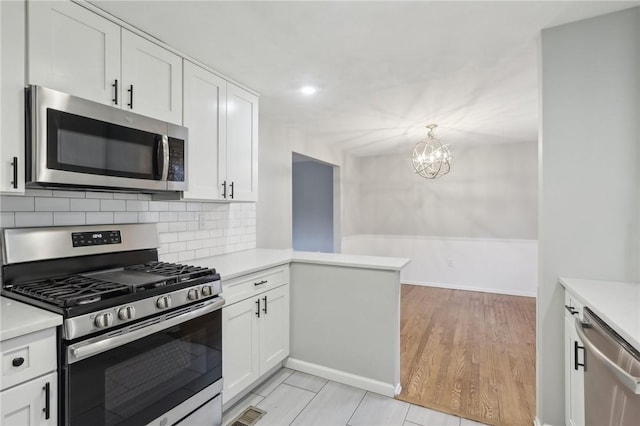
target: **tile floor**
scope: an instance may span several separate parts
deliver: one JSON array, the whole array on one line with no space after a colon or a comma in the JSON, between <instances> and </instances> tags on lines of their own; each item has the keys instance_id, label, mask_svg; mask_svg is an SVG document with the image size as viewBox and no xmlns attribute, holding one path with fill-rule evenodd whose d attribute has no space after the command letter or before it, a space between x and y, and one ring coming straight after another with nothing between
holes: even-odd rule
<instances>
[{"instance_id":1,"label":"tile floor","mask_svg":"<svg viewBox=\"0 0 640 426\"><path fill-rule=\"evenodd\" d=\"M289 369L283 368L225 412L222 425L227 425L233 420L247 407L253 405L267 412L258 422L257 426L283 426L287 425L304 426L435 426L473 426L482 424L418 406L370 392Z\"/></svg>"}]
</instances>

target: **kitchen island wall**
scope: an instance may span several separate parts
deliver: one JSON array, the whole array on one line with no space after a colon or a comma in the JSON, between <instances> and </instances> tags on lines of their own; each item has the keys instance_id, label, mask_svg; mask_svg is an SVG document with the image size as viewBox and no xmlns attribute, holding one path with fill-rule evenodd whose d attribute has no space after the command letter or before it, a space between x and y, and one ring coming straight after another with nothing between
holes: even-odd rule
<instances>
[{"instance_id":1,"label":"kitchen island wall","mask_svg":"<svg viewBox=\"0 0 640 426\"><path fill-rule=\"evenodd\" d=\"M187 262L194 259L256 248L256 212L254 203L224 203L169 201L153 201L150 194L28 189L24 195L1 195L0 200L0 228L17 227L136 223L158 223L159 234L161 245L159 249L160 260L171 262Z\"/></svg>"}]
</instances>

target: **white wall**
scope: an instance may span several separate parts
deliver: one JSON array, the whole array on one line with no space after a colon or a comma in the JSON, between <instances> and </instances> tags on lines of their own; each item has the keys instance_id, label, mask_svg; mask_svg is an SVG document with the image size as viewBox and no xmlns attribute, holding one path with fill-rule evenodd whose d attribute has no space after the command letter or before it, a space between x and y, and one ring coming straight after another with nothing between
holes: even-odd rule
<instances>
[{"instance_id":1,"label":"white wall","mask_svg":"<svg viewBox=\"0 0 640 426\"><path fill-rule=\"evenodd\" d=\"M260 132L259 169L259 198L257 206L257 246L263 248L292 248L292 154L296 153L304 155L338 167L335 176L339 176L340 186L335 189L334 208L343 213L342 202L342 187L345 181L341 168L347 156L340 151L322 143L313 140L297 130L273 121L261 117ZM341 214L334 218L334 229L338 236L341 231Z\"/></svg>"},{"instance_id":2,"label":"white wall","mask_svg":"<svg viewBox=\"0 0 640 426\"><path fill-rule=\"evenodd\" d=\"M476 146L472 144L451 147L454 160L452 170L447 176L434 180L427 180L413 173L408 151L401 154L360 158L353 161L357 182L349 186L346 198L351 199L350 210L344 217L343 253L350 253L407 257L413 260L403 272L402 281L407 283L529 296L536 295L537 274L537 141Z\"/></svg>"},{"instance_id":3,"label":"white wall","mask_svg":"<svg viewBox=\"0 0 640 426\"><path fill-rule=\"evenodd\" d=\"M170 262L186 262L198 258L255 248L256 240L256 218L255 203L239 203L235 204L173 201L153 201L149 194L137 194L83 191L48 190L36 190L28 189L25 195L1 195L0 200L0 227L20 227L132 223L158 223L160 243L159 254L160 260Z\"/></svg>"},{"instance_id":4,"label":"white wall","mask_svg":"<svg viewBox=\"0 0 640 426\"><path fill-rule=\"evenodd\" d=\"M538 244L536 240L484 239L474 238L452 238L393 235L356 235L343 238L342 246L344 253L411 258L413 260L401 271L401 282L407 284L432 286L524 296L536 297Z\"/></svg>"},{"instance_id":5,"label":"white wall","mask_svg":"<svg viewBox=\"0 0 640 426\"><path fill-rule=\"evenodd\" d=\"M558 276L612 280L639 280L639 182L640 56L640 10L636 8L545 30L541 37L542 119L540 207L540 263L537 308L537 383L538 417L544 423L559 425L564 423L563 359L563 292L558 283Z\"/></svg>"}]
</instances>

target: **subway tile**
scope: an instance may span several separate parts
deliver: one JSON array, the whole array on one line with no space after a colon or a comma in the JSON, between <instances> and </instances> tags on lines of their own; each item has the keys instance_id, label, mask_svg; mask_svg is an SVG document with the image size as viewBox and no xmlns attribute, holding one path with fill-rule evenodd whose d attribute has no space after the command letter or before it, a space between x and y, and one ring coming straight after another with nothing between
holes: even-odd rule
<instances>
[{"instance_id":1,"label":"subway tile","mask_svg":"<svg viewBox=\"0 0 640 426\"><path fill-rule=\"evenodd\" d=\"M186 244L186 242L174 242L169 244L169 251L172 252L177 252L184 251L187 249Z\"/></svg>"},{"instance_id":2,"label":"subway tile","mask_svg":"<svg viewBox=\"0 0 640 426\"><path fill-rule=\"evenodd\" d=\"M25 191L25 195L30 196L39 197L37 196L46 197L51 197L53 196L53 192L52 190L38 189L26 189Z\"/></svg>"},{"instance_id":3,"label":"subway tile","mask_svg":"<svg viewBox=\"0 0 640 426\"><path fill-rule=\"evenodd\" d=\"M195 212L179 212L178 215L178 220L181 221L192 221L196 220L196 217Z\"/></svg>"},{"instance_id":4,"label":"subway tile","mask_svg":"<svg viewBox=\"0 0 640 426\"><path fill-rule=\"evenodd\" d=\"M15 227L15 213L11 212L1 212L0 215L0 228L8 228Z\"/></svg>"},{"instance_id":5,"label":"subway tile","mask_svg":"<svg viewBox=\"0 0 640 426\"><path fill-rule=\"evenodd\" d=\"M182 222L173 222L169 223L169 228L170 232L179 232L186 231L186 223Z\"/></svg>"},{"instance_id":6,"label":"subway tile","mask_svg":"<svg viewBox=\"0 0 640 426\"><path fill-rule=\"evenodd\" d=\"M159 260L165 262L169 262L174 263L178 262L178 253L169 253L159 256Z\"/></svg>"},{"instance_id":7,"label":"subway tile","mask_svg":"<svg viewBox=\"0 0 640 426\"><path fill-rule=\"evenodd\" d=\"M195 238L194 232L192 231L183 231L178 234L178 240L181 241L187 241L194 240Z\"/></svg>"},{"instance_id":8,"label":"subway tile","mask_svg":"<svg viewBox=\"0 0 640 426\"><path fill-rule=\"evenodd\" d=\"M198 240L206 239L210 237L210 231L208 230L199 230L194 232L194 238Z\"/></svg>"},{"instance_id":9,"label":"subway tile","mask_svg":"<svg viewBox=\"0 0 640 426\"><path fill-rule=\"evenodd\" d=\"M126 203L126 207L127 211L148 211L148 201L132 200L127 200Z\"/></svg>"},{"instance_id":10,"label":"subway tile","mask_svg":"<svg viewBox=\"0 0 640 426\"><path fill-rule=\"evenodd\" d=\"M74 191L58 190L54 190L52 193L53 197L60 198L85 198L85 192L83 191Z\"/></svg>"},{"instance_id":11,"label":"subway tile","mask_svg":"<svg viewBox=\"0 0 640 426\"><path fill-rule=\"evenodd\" d=\"M85 193L86 198L107 199L111 199L115 198L113 193L105 192L96 192L90 191Z\"/></svg>"},{"instance_id":12,"label":"subway tile","mask_svg":"<svg viewBox=\"0 0 640 426\"><path fill-rule=\"evenodd\" d=\"M174 202L170 202L169 205L169 210L172 211L186 211L186 203L182 202L176 202L178 201Z\"/></svg>"},{"instance_id":13,"label":"subway tile","mask_svg":"<svg viewBox=\"0 0 640 426\"><path fill-rule=\"evenodd\" d=\"M86 216L84 212L53 212L53 222L54 226L82 225L86 224Z\"/></svg>"},{"instance_id":14,"label":"subway tile","mask_svg":"<svg viewBox=\"0 0 640 426\"><path fill-rule=\"evenodd\" d=\"M187 202L186 205L186 210L189 211L201 211L202 209L202 203L196 202Z\"/></svg>"},{"instance_id":15,"label":"subway tile","mask_svg":"<svg viewBox=\"0 0 640 426\"><path fill-rule=\"evenodd\" d=\"M196 231L199 229L199 225L197 221L188 221L189 222L186 222L188 231Z\"/></svg>"},{"instance_id":16,"label":"subway tile","mask_svg":"<svg viewBox=\"0 0 640 426\"><path fill-rule=\"evenodd\" d=\"M138 222L141 223L154 223L159 221L159 212L139 212L138 215Z\"/></svg>"},{"instance_id":17,"label":"subway tile","mask_svg":"<svg viewBox=\"0 0 640 426\"><path fill-rule=\"evenodd\" d=\"M38 211L48 212L51 211L70 211L70 202L68 198L54 198L36 197L35 200L35 210Z\"/></svg>"},{"instance_id":18,"label":"subway tile","mask_svg":"<svg viewBox=\"0 0 640 426\"><path fill-rule=\"evenodd\" d=\"M114 199L129 200L138 200L138 198L137 194L127 193L114 193L113 196Z\"/></svg>"},{"instance_id":19,"label":"subway tile","mask_svg":"<svg viewBox=\"0 0 640 426\"><path fill-rule=\"evenodd\" d=\"M137 199L140 200L145 200L149 201L152 200L152 196L153 195L144 193L141 193L137 194Z\"/></svg>"},{"instance_id":20,"label":"subway tile","mask_svg":"<svg viewBox=\"0 0 640 426\"><path fill-rule=\"evenodd\" d=\"M158 253L159 255L169 253L169 245L168 243L166 244L160 244L160 246L158 249Z\"/></svg>"},{"instance_id":21,"label":"subway tile","mask_svg":"<svg viewBox=\"0 0 640 426\"><path fill-rule=\"evenodd\" d=\"M187 240L187 250L193 250L202 249L203 247L203 245L202 240Z\"/></svg>"},{"instance_id":22,"label":"subway tile","mask_svg":"<svg viewBox=\"0 0 640 426\"><path fill-rule=\"evenodd\" d=\"M114 223L137 223L137 219L138 215L136 212L115 212L114 214L113 212L114 218Z\"/></svg>"},{"instance_id":23,"label":"subway tile","mask_svg":"<svg viewBox=\"0 0 640 426\"><path fill-rule=\"evenodd\" d=\"M2 211L11 212L34 211L34 198L25 196L6 196L2 195L4 196L0 196L0 207Z\"/></svg>"},{"instance_id":24,"label":"subway tile","mask_svg":"<svg viewBox=\"0 0 640 426\"><path fill-rule=\"evenodd\" d=\"M70 199L70 211L100 211L100 204L101 206L100 200L96 199L87 199L81 198L83 199L77 198L79 199Z\"/></svg>"},{"instance_id":25,"label":"subway tile","mask_svg":"<svg viewBox=\"0 0 640 426\"><path fill-rule=\"evenodd\" d=\"M178 260L179 262L183 262L193 260L195 259L195 252L193 251L184 251L178 253Z\"/></svg>"},{"instance_id":26,"label":"subway tile","mask_svg":"<svg viewBox=\"0 0 640 426\"><path fill-rule=\"evenodd\" d=\"M108 200L100 200L100 211L110 211L114 212L121 211L126 211L126 200Z\"/></svg>"},{"instance_id":27,"label":"subway tile","mask_svg":"<svg viewBox=\"0 0 640 426\"><path fill-rule=\"evenodd\" d=\"M166 201L149 201L149 210L152 211L168 211L169 209L169 203Z\"/></svg>"},{"instance_id":28,"label":"subway tile","mask_svg":"<svg viewBox=\"0 0 640 426\"><path fill-rule=\"evenodd\" d=\"M168 232L170 233L160 233L159 235L159 239L161 243L168 243L177 242L178 240L178 233L172 232L174 233Z\"/></svg>"},{"instance_id":29,"label":"subway tile","mask_svg":"<svg viewBox=\"0 0 640 426\"><path fill-rule=\"evenodd\" d=\"M168 232L169 232L169 224L166 222L161 222L157 223L157 228L159 233Z\"/></svg>"},{"instance_id":30,"label":"subway tile","mask_svg":"<svg viewBox=\"0 0 640 426\"><path fill-rule=\"evenodd\" d=\"M195 250L195 258L202 258L209 257L210 255L210 249L206 248L203 248Z\"/></svg>"},{"instance_id":31,"label":"subway tile","mask_svg":"<svg viewBox=\"0 0 640 426\"><path fill-rule=\"evenodd\" d=\"M41 226L53 226L53 213L49 212L20 212L15 214L15 226L18 227Z\"/></svg>"},{"instance_id":32,"label":"subway tile","mask_svg":"<svg viewBox=\"0 0 640 426\"><path fill-rule=\"evenodd\" d=\"M110 224L114 223L114 212L86 212L86 224Z\"/></svg>"},{"instance_id":33,"label":"subway tile","mask_svg":"<svg viewBox=\"0 0 640 426\"><path fill-rule=\"evenodd\" d=\"M178 216L177 212L160 212L160 220L163 221L170 222L174 222L178 220Z\"/></svg>"}]
</instances>

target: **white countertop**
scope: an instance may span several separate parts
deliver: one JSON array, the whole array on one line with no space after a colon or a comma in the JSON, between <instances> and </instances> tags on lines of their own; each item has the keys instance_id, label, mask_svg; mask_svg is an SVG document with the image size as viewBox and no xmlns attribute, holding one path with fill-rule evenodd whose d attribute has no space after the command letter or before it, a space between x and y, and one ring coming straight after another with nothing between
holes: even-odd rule
<instances>
[{"instance_id":1,"label":"white countertop","mask_svg":"<svg viewBox=\"0 0 640 426\"><path fill-rule=\"evenodd\" d=\"M288 249L279 250L275 249L253 249L244 251L199 259L189 262L192 265L214 268L221 276L225 280L275 266L292 262L320 264L361 268L399 271L411 261L405 258L397 258L329 253L301 252Z\"/></svg>"},{"instance_id":2,"label":"white countertop","mask_svg":"<svg viewBox=\"0 0 640 426\"><path fill-rule=\"evenodd\" d=\"M62 324L62 316L45 310L41 309L4 297L0 297L0 342L9 339L56 326Z\"/></svg>"},{"instance_id":3,"label":"white countertop","mask_svg":"<svg viewBox=\"0 0 640 426\"><path fill-rule=\"evenodd\" d=\"M616 282L566 278L560 277L560 284L566 289L579 301L591 310L636 349L640 350L640 283L634 282Z\"/></svg>"}]
</instances>

